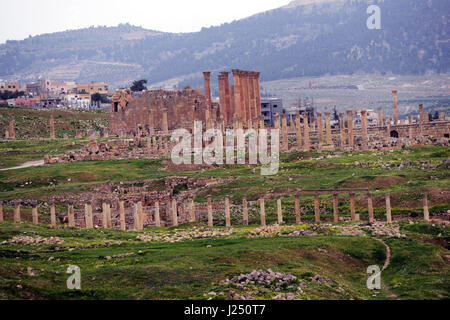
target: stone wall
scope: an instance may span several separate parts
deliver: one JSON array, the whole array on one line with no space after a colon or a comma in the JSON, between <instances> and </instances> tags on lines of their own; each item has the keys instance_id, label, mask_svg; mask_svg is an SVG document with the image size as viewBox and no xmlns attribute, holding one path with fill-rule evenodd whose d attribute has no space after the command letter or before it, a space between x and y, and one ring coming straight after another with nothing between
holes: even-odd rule
<instances>
[{"instance_id":1,"label":"stone wall","mask_svg":"<svg viewBox=\"0 0 450 320\"><path fill-rule=\"evenodd\" d=\"M192 128L194 119L206 123L206 111L208 107L207 100L201 92L194 90L172 91L156 90L143 92L139 97L132 97L128 89L115 92L109 118L110 124L110 131L112 135L131 134L136 134L139 125L153 128L154 130L163 132L167 130L173 130L181 128ZM164 120L167 119L167 124Z\"/></svg>"}]
</instances>

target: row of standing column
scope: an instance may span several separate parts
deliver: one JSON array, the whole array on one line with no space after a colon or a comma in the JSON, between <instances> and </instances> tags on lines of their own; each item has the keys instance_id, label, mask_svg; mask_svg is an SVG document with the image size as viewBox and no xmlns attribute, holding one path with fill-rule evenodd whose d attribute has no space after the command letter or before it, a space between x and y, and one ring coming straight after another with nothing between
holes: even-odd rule
<instances>
[{"instance_id":1,"label":"row of standing column","mask_svg":"<svg viewBox=\"0 0 450 320\"><path fill-rule=\"evenodd\" d=\"M135 200L133 209L134 229L140 231L144 231L144 217L142 201ZM104 228L113 229L111 211L111 201L106 201L102 203L102 223ZM92 203L88 201L85 204L84 211L85 225L87 229L94 228L93 219ZM207 216L208 226L213 227L214 223L213 206L212 197L208 195L207 202ZM126 231L125 200L119 200L120 224L120 230ZM360 216L356 213L355 202L355 194L350 192L350 213L352 221L360 221ZM225 196L225 221L226 227L231 227L231 219L230 196ZM172 200L169 205L171 208L173 226L179 226L177 200ZM338 193L333 193L333 222L339 222L339 214ZM315 222L319 223L321 220L319 194L314 194L314 202ZM386 219L388 224L392 223L391 199L390 194L385 194L386 208ZM68 202L68 227L75 227L75 218L73 202ZM369 222L374 222L373 196L370 192L367 196ZM300 196L296 194L295 199L295 206L296 224L302 223L301 215ZM21 206L19 200L13 203L14 208L13 217L15 223L21 222ZM260 218L262 227L266 225L265 197L259 200L260 210ZM248 201L244 195L242 204L243 206L243 225L249 225L248 206ZM428 195L425 194L423 200L424 220L429 223L430 220L428 201ZM277 196L277 220L279 224L283 223L282 204L281 196ZM156 227L161 227L160 206L159 201L155 201L155 223ZM53 202L50 207L50 226L56 226L57 224L55 204ZM196 222L195 204L192 199L189 204L189 222ZM32 203L32 221L35 225L39 223L37 203ZM3 209L3 205L0 201L0 222L4 222Z\"/></svg>"}]
</instances>

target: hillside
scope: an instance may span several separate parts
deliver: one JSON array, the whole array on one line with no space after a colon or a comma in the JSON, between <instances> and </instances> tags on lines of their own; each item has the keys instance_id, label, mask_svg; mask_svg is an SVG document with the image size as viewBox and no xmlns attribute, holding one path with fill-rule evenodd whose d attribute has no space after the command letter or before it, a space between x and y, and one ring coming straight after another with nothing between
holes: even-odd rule
<instances>
[{"instance_id":1,"label":"hillside","mask_svg":"<svg viewBox=\"0 0 450 320\"><path fill-rule=\"evenodd\" d=\"M298 0L285 7L258 14L248 18L214 27L203 29L199 32L181 34L163 33L126 25L111 28L103 27L64 32L34 37L21 41L10 41L0 46L0 77L32 80L44 75L53 79L84 81L105 80L113 86L128 85L133 79L145 77L158 86L168 84L172 85L201 84L201 70L221 70L233 68L255 69L262 72L262 80L266 81L296 77L340 74L367 73L423 74L427 72L446 73L450 72L450 65L447 53L450 51L447 30L449 3L444 0L396 0L372 1L381 7L382 30L369 30L366 26L368 1L320 1Z\"/></svg>"}]
</instances>

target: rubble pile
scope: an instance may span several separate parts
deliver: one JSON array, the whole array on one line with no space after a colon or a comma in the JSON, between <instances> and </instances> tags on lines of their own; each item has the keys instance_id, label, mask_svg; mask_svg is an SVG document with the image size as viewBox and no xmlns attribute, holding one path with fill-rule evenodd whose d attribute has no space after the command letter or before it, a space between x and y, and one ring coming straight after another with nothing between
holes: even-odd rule
<instances>
[{"instance_id":1,"label":"rubble pile","mask_svg":"<svg viewBox=\"0 0 450 320\"><path fill-rule=\"evenodd\" d=\"M58 237L54 237L46 238L38 237L34 238L30 236L16 236L9 240L9 243L20 244L32 245L33 244L45 244L49 245L56 244L61 244L65 241L62 240Z\"/></svg>"},{"instance_id":2,"label":"rubble pile","mask_svg":"<svg viewBox=\"0 0 450 320\"><path fill-rule=\"evenodd\" d=\"M198 239L202 239L209 238L230 236L234 233L234 229L222 230L216 230L203 228L201 229L194 229L190 231L179 231L175 233L169 234L160 235L156 234L141 234L137 236L137 239L144 242L168 242L172 243L191 240Z\"/></svg>"}]
</instances>

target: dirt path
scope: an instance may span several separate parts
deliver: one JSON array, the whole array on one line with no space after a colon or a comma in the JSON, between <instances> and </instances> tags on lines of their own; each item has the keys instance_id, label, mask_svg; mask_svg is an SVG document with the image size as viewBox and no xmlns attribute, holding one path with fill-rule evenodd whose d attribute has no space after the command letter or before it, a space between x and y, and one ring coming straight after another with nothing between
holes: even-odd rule
<instances>
[{"instance_id":1,"label":"dirt path","mask_svg":"<svg viewBox=\"0 0 450 320\"><path fill-rule=\"evenodd\" d=\"M21 169L31 167L39 166L44 165L44 160L39 160L35 161L30 161L23 164L19 166L8 168L0 169L0 171L5 171L10 170Z\"/></svg>"},{"instance_id":2,"label":"dirt path","mask_svg":"<svg viewBox=\"0 0 450 320\"><path fill-rule=\"evenodd\" d=\"M375 239L378 241L383 244L386 248L386 258L385 263L382 269L382 271L384 271L389 267L391 259L391 249L384 241L380 239Z\"/></svg>"},{"instance_id":3,"label":"dirt path","mask_svg":"<svg viewBox=\"0 0 450 320\"><path fill-rule=\"evenodd\" d=\"M382 272L386 270L389 266L391 261L391 249L383 240L379 239L374 239L376 240L384 245L386 249L386 258L385 263L381 271ZM387 295L394 299L398 299L398 296L394 293L392 291L390 287L382 280L382 283Z\"/></svg>"}]
</instances>

